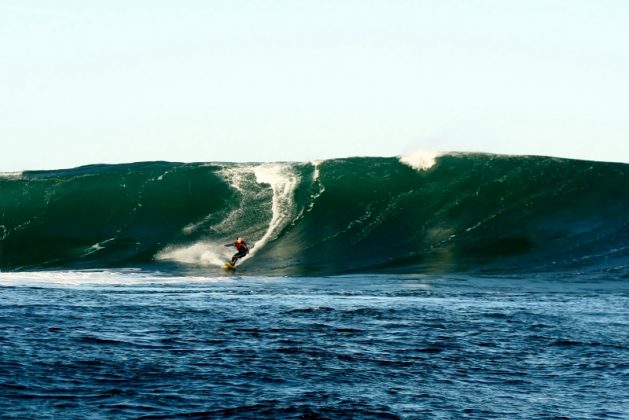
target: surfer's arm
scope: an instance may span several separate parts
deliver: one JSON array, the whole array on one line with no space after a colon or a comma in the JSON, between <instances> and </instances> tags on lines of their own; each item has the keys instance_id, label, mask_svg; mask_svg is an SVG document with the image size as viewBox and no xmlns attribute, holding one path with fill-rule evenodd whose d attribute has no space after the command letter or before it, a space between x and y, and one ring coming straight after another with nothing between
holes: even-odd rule
<instances>
[{"instance_id":1,"label":"surfer's arm","mask_svg":"<svg viewBox=\"0 0 629 420\"><path fill-rule=\"evenodd\" d=\"M235 245L232 243L227 244L223 245L226 247L231 247Z\"/></svg>"}]
</instances>

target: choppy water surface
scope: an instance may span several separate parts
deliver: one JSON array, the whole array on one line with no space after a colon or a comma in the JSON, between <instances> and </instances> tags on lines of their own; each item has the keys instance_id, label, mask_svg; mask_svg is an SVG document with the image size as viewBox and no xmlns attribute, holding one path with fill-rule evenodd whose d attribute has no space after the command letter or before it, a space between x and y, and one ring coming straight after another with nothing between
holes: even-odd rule
<instances>
[{"instance_id":1,"label":"choppy water surface","mask_svg":"<svg viewBox=\"0 0 629 420\"><path fill-rule=\"evenodd\" d=\"M0 273L0 411L4 416L69 418L78 417L154 418L184 416L248 417L479 418L533 418L563 416L573 418L627 418L629 410L629 286L620 281L576 278L483 279L466 277L361 276L322 278L261 278L257 277L175 278L143 273Z\"/></svg>"}]
</instances>

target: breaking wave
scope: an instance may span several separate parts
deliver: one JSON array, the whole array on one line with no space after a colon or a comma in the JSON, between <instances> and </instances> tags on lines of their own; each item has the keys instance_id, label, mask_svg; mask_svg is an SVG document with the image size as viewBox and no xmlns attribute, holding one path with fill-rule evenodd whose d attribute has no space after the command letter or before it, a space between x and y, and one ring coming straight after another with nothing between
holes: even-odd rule
<instances>
[{"instance_id":1,"label":"breaking wave","mask_svg":"<svg viewBox=\"0 0 629 420\"><path fill-rule=\"evenodd\" d=\"M223 246L244 235L253 252L240 264L250 273L277 275L329 275L360 272L404 273L466 271L494 272L597 269L628 276L629 255L629 165L542 157L421 153L398 158L352 158L300 163L190 163L148 162L119 165L94 165L59 171L32 171L0 176L0 267L2 271L71 268L152 267L180 269L219 267L235 250Z\"/></svg>"}]
</instances>

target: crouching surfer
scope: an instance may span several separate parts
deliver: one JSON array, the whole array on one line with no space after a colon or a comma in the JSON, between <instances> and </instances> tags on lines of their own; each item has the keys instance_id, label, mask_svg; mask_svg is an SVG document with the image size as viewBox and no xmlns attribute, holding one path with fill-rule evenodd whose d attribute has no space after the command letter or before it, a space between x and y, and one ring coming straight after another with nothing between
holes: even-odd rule
<instances>
[{"instance_id":1,"label":"crouching surfer","mask_svg":"<svg viewBox=\"0 0 629 420\"><path fill-rule=\"evenodd\" d=\"M242 237L238 237L236 242L224 245L227 247L235 246L238 252L234 254L231 260L232 261L225 264L231 264L232 269L234 267L238 259L245 257L249 253L249 249L247 245Z\"/></svg>"}]
</instances>

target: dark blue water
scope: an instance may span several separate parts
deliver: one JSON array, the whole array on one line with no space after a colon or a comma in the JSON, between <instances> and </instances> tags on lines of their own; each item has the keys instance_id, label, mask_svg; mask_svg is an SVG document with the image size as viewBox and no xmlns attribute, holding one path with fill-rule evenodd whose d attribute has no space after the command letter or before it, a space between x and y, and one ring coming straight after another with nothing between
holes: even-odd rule
<instances>
[{"instance_id":1,"label":"dark blue water","mask_svg":"<svg viewBox=\"0 0 629 420\"><path fill-rule=\"evenodd\" d=\"M3 417L36 418L169 418L177 417L290 418L629 418L629 286L626 281L576 276L498 278L395 276L361 276L324 278L198 277L176 278L138 272L0 273L0 410Z\"/></svg>"}]
</instances>

